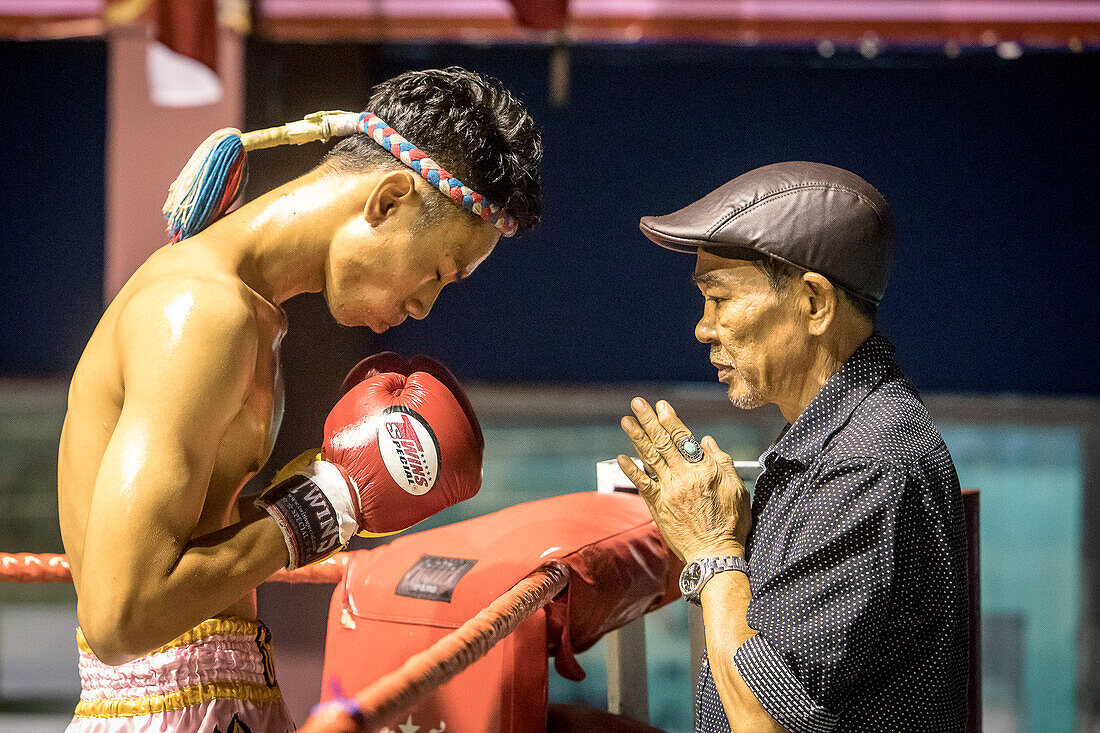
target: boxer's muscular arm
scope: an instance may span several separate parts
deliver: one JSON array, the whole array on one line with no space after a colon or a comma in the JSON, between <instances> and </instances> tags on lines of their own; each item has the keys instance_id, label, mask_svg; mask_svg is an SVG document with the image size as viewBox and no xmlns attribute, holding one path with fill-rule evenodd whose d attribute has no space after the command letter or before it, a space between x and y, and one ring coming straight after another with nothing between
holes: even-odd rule
<instances>
[{"instance_id":1,"label":"boxer's muscular arm","mask_svg":"<svg viewBox=\"0 0 1100 733\"><path fill-rule=\"evenodd\" d=\"M193 536L205 502L219 444L226 429L241 408L255 371L259 335L250 306L222 283L191 281L136 294L119 317L117 334L125 392L124 403L97 476L86 529L78 591L78 616L89 644L101 660L117 665L150 651L233 604L287 562L286 546L277 525L265 514L256 513L234 525L201 537Z\"/></svg>"}]
</instances>

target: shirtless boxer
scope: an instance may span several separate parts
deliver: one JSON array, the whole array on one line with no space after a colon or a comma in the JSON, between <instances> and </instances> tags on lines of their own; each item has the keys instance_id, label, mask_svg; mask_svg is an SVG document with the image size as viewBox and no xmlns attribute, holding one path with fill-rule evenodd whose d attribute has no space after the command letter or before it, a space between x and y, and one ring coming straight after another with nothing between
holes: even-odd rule
<instances>
[{"instance_id":1,"label":"shirtless boxer","mask_svg":"<svg viewBox=\"0 0 1100 733\"><path fill-rule=\"evenodd\" d=\"M469 212L366 135L356 134L338 143L315 170L245 205L187 240L158 249L135 273L104 312L74 372L59 452L59 518L78 598L83 694L70 730L292 730L274 680L266 629L256 621L255 587L279 568L317 558L303 556L281 513L239 498L240 490L269 457L284 410L278 347L287 327L281 303L302 292L323 292L334 319L345 325L366 325L378 334L410 317L425 318L443 286L467 276L490 254L502 231ZM470 188L502 207L519 233L531 228L540 215L540 137L525 109L495 81L454 67L444 71L408 72L375 87L366 107ZM369 498L344 480L354 469L344 464L326 490L331 505L342 503L362 529L368 502L398 505L411 494ZM329 446L333 419L353 422L362 406L350 391L325 424ZM427 388L448 404L465 401L443 377Z\"/></svg>"}]
</instances>

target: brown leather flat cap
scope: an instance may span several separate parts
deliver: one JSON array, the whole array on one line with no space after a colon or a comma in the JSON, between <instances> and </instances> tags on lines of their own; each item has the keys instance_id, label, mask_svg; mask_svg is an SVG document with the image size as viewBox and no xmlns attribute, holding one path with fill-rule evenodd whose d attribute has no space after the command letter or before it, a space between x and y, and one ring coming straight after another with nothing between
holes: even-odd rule
<instances>
[{"instance_id":1,"label":"brown leather flat cap","mask_svg":"<svg viewBox=\"0 0 1100 733\"><path fill-rule=\"evenodd\" d=\"M811 162L783 162L758 168L733 179L701 199L676 212L662 216L642 217L639 229L654 242L673 251L694 253L700 248L715 254L736 259L769 256L820 274L853 293L877 305L883 296L892 264L895 244L895 227L891 209L879 192L859 176L837 167Z\"/></svg>"}]
</instances>

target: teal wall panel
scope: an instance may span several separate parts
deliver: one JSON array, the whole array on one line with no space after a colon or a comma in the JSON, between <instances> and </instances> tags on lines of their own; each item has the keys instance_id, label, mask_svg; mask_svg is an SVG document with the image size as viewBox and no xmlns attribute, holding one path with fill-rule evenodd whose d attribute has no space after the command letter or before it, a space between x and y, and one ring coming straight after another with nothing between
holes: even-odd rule
<instances>
[{"instance_id":1,"label":"teal wall panel","mask_svg":"<svg viewBox=\"0 0 1100 733\"><path fill-rule=\"evenodd\" d=\"M1017 730L1038 733L1073 730L1075 714L1076 639L1080 604L1082 473L1082 438L1079 430L1067 427L1033 427L949 425L941 428L964 487L981 490L981 559L983 615L1021 619L1022 640L986 639L988 644L1022 642L1022 700L1003 700L997 687L987 684L987 714L1016 718ZM990 669L986 680L996 685L1000 670Z\"/></svg>"}]
</instances>

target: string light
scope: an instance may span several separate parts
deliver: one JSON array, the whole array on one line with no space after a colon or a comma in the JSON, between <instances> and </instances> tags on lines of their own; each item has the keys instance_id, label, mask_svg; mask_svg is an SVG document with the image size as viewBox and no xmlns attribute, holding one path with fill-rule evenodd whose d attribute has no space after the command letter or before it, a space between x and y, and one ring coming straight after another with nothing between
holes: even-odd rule
<instances>
[{"instance_id":1,"label":"string light","mask_svg":"<svg viewBox=\"0 0 1100 733\"><path fill-rule=\"evenodd\" d=\"M881 38L876 34L872 32L867 32L860 38L859 50L862 56L867 59L871 59L875 57L881 49Z\"/></svg>"},{"instance_id":2,"label":"string light","mask_svg":"<svg viewBox=\"0 0 1100 733\"><path fill-rule=\"evenodd\" d=\"M1000 41L996 47L996 52L999 57L1006 60L1012 60L1020 58L1023 52L1020 44L1014 41Z\"/></svg>"}]
</instances>

